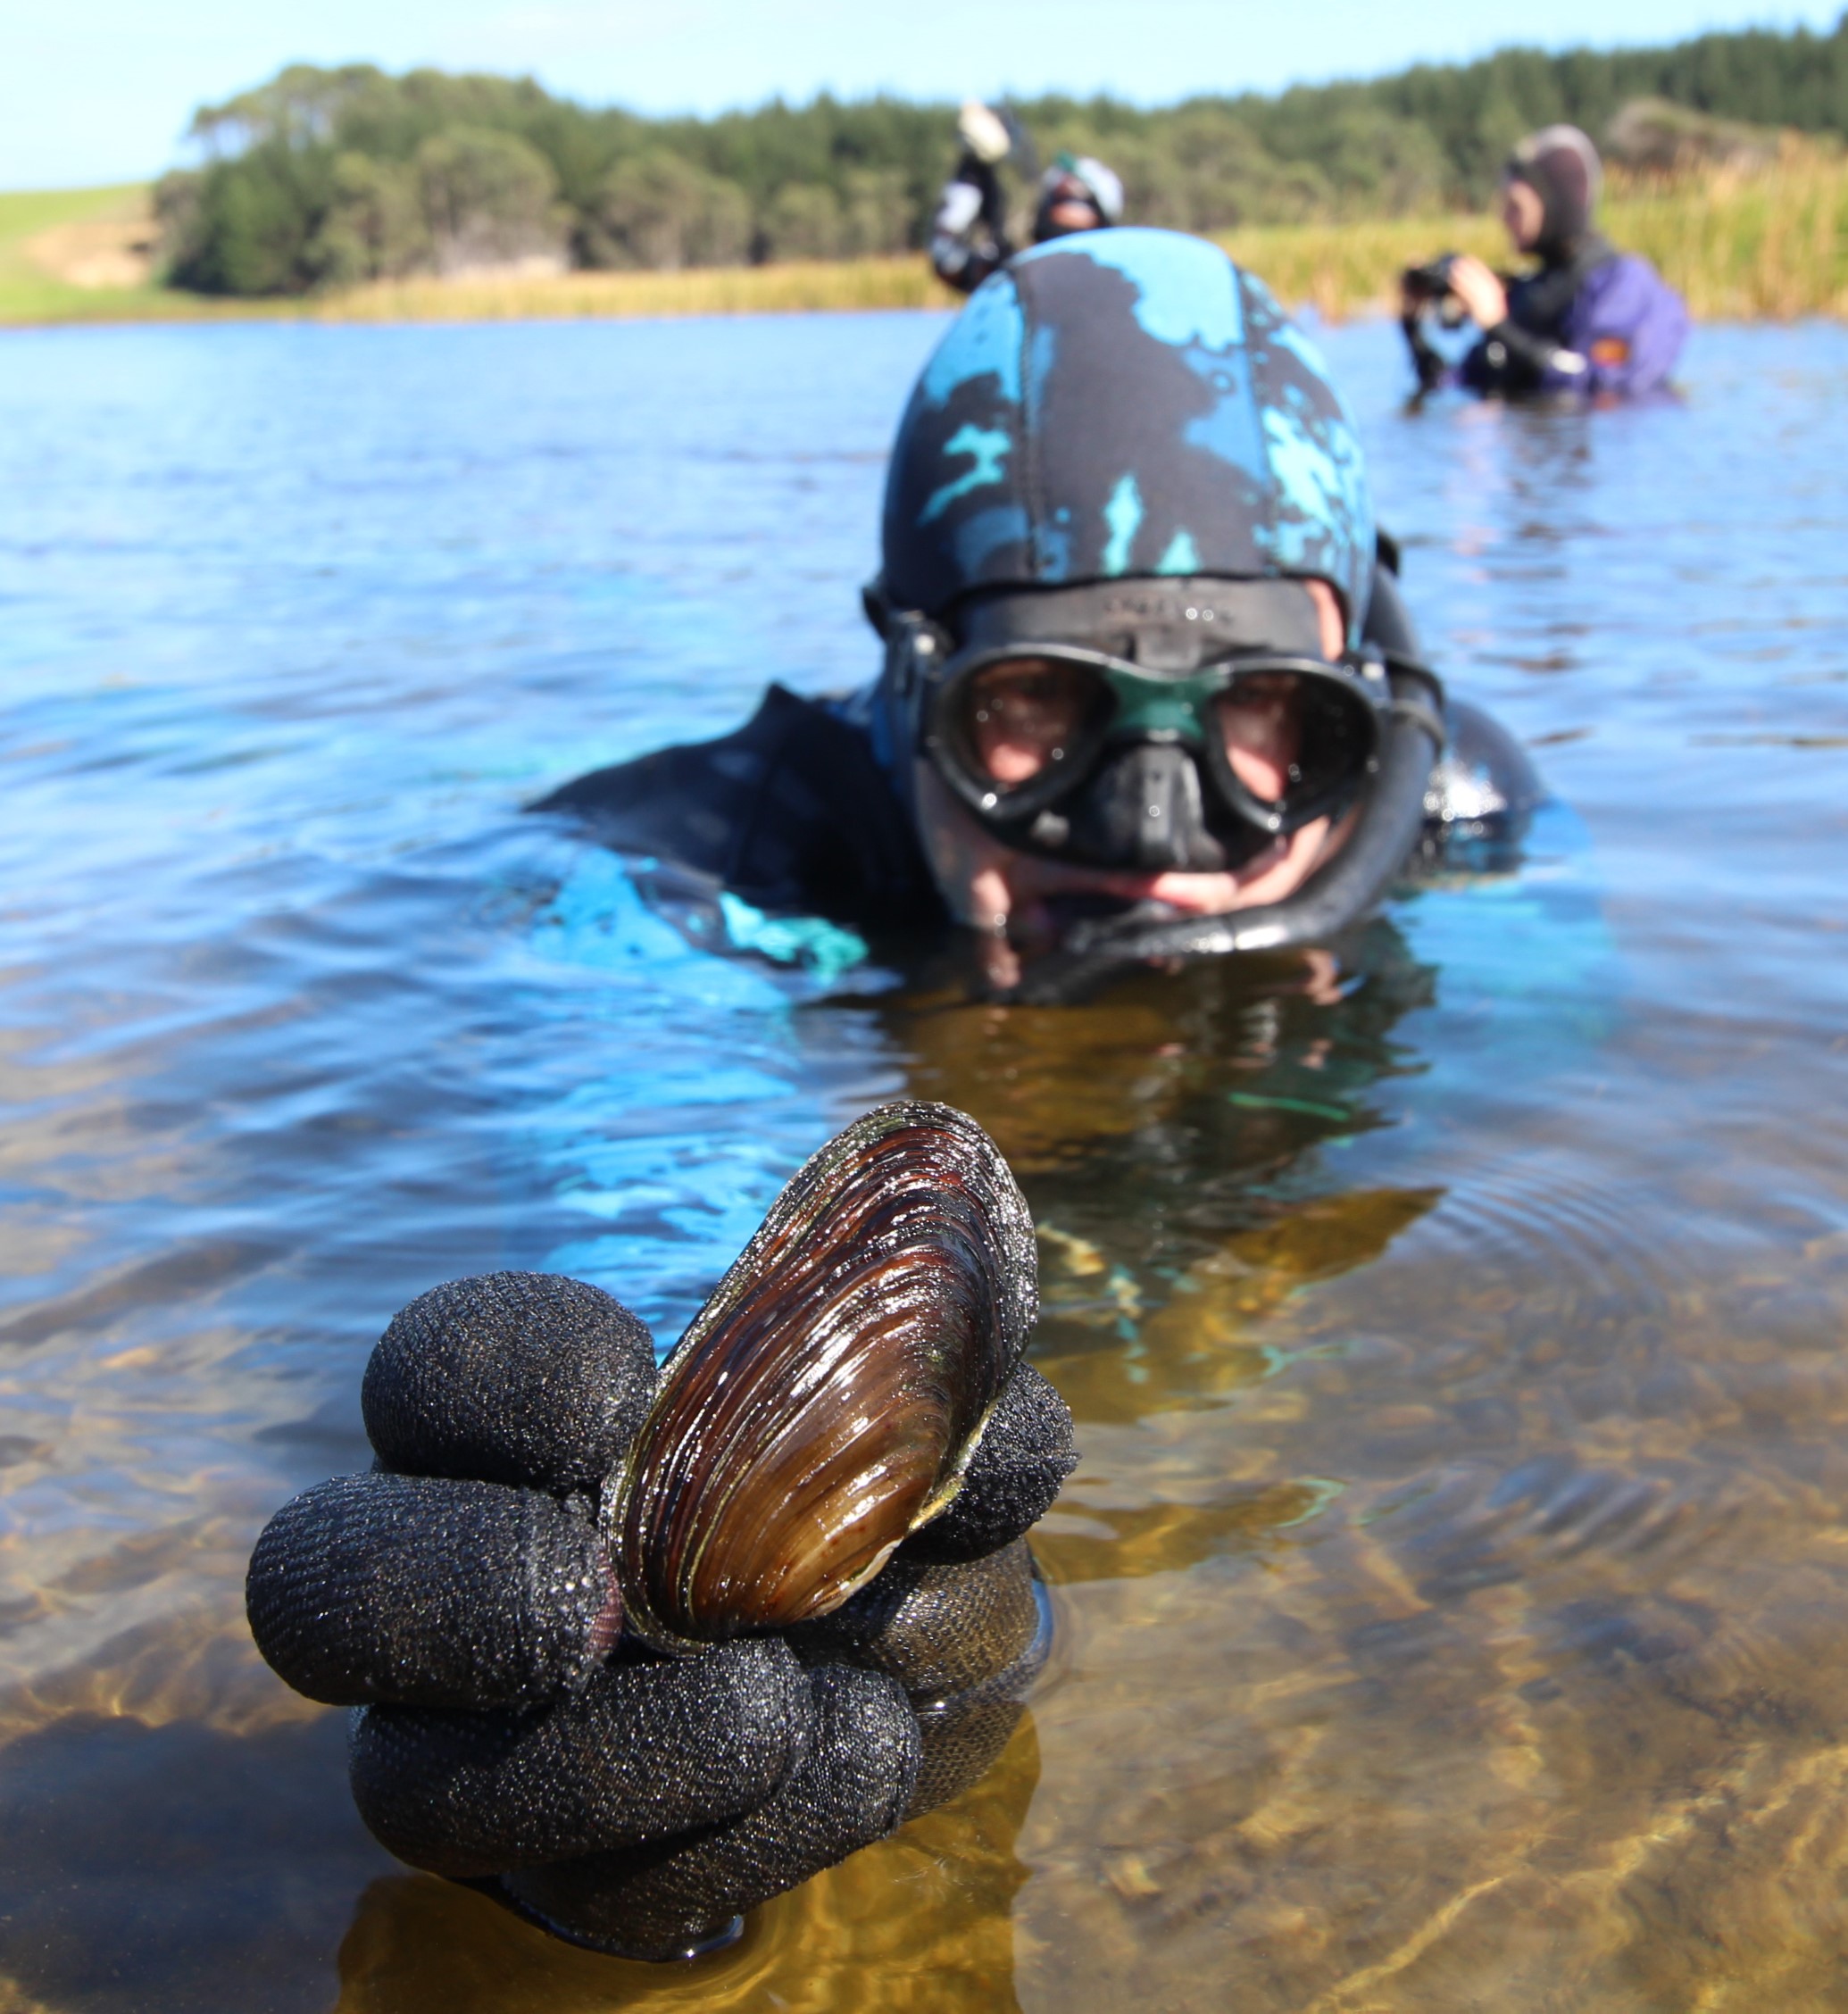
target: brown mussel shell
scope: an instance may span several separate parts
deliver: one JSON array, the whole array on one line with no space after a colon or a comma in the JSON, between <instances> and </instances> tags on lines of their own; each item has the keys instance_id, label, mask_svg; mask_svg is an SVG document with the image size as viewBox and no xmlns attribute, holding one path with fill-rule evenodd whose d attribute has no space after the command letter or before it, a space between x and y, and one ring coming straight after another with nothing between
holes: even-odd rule
<instances>
[{"instance_id":1,"label":"brown mussel shell","mask_svg":"<svg viewBox=\"0 0 1848 2014\"><path fill-rule=\"evenodd\" d=\"M1038 1312L1031 1216L1000 1153L975 1121L947 1105L907 1102L878 1108L831 1140L795 1176L669 1359L655 1404L634 1441L615 1501L613 1545L630 1631L658 1649L688 1651L752 1630L780 1628L830 1612L874 1576L904 1536L946 1506Z\"/></svg>"}]
</instances>

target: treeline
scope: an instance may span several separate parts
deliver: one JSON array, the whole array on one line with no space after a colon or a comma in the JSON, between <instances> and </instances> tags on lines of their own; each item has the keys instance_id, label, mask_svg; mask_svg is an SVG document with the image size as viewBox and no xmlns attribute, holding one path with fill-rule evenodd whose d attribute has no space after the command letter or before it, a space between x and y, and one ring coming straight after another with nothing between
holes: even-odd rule
<instances>
[{"instance_id":1,"label":"treeline","mask_svg":"<svg viewBox=\"0 0 1848 2014\"><path fill-rule=\"evenodd\" d=\"M196 114L193 129L207 164L164 177L156 192L170 281L206 294L293 295L374 279L504 268L674 268L899 252L921 244L936 191L955 156L954 108L887 98L768 107L708 119L652 120L557 99L529 79L293 66L262 87ZM1711 34L1664 49L1559 54L1512 48L1470 65L1420 66L1387 79L1258 96L1200 97L1153 112L1104 98L1017 100L1014 108L1044 159L1062 149L1101 154L1123 175L1131 220L1208 232L1254 224L1436 211L1486 200L1512 140L1539 124L1567 119L1598 135L1633 100L1655 97L1719 119L1839 136L1848 132L1848 12L1831 32Z\"/></svg>"}]
</instances>

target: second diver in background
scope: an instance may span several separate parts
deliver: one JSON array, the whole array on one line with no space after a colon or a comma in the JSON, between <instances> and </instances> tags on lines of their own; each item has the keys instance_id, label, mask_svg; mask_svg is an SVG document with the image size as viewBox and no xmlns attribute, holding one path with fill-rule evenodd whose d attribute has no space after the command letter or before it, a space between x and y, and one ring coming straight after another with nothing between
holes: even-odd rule
<instances>
[{"instance_id":1,"label":"second diver in background","mask_svg":"<svg viewBox=\"0 0 1848 2014\"><path fill-rule=\"evenodd\" d=\"M1535 269L1520 277L1500 276L1472 254L1451 254L1406 272L1402 282L1402 320L1422 390L1433 390L1452 378L1478 394L1515 397L1577 393L1620 397L1644 394L1664 384L1679 356L1689 327L1686 304L1644 258L1618 251L1594 226L1602 166L1590 138L1575 127L1555 124L1519 141L1503 171L1502 217L1514 251L1538 261ZM1481 334L1458 366L1450 367L1426 334L1425 317L1434 310L1447 322L1472 320Z\"/></svg>"},{"instance_id":2,"label":"second diver in background","mask_svg":"<svg viewBox=\"0 0 1848 2014\"><path fill-rule=\"evenodd\" d=\"M963 150L955 171L942 191L931 224L930 255L935 271L945 283L963 293L971 292L1014 255L1000 169L1010 157L1031 153L1017 124L978 101L969 102L958 119ZM1095 158L1061 154L1040 179L1031 231L1035 245L1073 233L1114 226L1123 220L1123 190L1115 173Z\"/></svg>"}]
</instances>

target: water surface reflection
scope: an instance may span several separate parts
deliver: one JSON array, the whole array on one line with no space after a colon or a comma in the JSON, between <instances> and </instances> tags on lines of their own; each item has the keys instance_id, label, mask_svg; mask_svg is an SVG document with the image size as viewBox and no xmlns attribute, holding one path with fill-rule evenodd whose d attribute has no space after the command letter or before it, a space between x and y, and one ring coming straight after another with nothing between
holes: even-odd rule
<instances>
[{"instance_id":1,"label":"water surface reflection","mask_svg":"<svg viewBox=\"0 0 1848 2014\"><path fill-rule=\"evenodd\" d=\"M516 813L546 781L740 712L768 675L814 690L866 669L850 590L870 564L880 452L929 323L883 317L659 328L67 332L8 339L3 405L0 1061L9 1108L0 1351L0 2006L26 2010L1011 2009L1828 2008L1847 2000L1844 1304L1848 1302L1840 745L1848 735L1844 488L1826 418L1848 387L1848 338L1831 329L1702 332L1686 407L1584 418L1400 409L1390 330L1337 332L1418 610L1444 662L1533 743L1560 796L1519 879L1416 895L1328 957L1135 976L1067 1010L970 1005L935 968L822 978L689 945L607 858ZM995 1771L958 1802L764 1910L739 1950L669 1975L572 1952L379 1852L345 1800L339 1720L287 1695L256 1662L240 1623L241 1572L254 1529L291 1489L362 1461L357 1372L386 1315L431 1280L499 1264L567 1266L621 1291L671 1336L799 1158L853 1111L905 1088L967 1105L1011 1153L1042 1225L1048 1311L1034 1351L1074 1402L1085 1458L1041 1541L1064 1625L1053 1669Z\"/></svg>"}]
</instances>

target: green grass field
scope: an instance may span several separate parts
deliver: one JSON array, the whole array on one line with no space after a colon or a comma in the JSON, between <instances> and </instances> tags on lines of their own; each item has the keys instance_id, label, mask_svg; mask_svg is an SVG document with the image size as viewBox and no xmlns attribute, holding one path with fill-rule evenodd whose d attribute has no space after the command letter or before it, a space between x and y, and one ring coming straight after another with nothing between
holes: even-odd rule
<instances>
[{"instance_id":1,"label":"green grass field","mask_svg":"<svg viewBox=\"0 0 1848 2014\"><path fill-rule=\"evenodd\" d=\"M211 303L159 287L140 277L83 284L69 276L72 270L123 263L123 244L151 238L148 184L129 184L68 191L0 192L0 326L90 322L234 319L256 314L300 313L300 304Z\"/></svg>"},{"instance_id":2,"label":"green grass field","mask_svg":"<svg viewBox=\"0 0 1848 2014\"><path fill-rule=\"evenodd\" d=\"M150 286L84 287L58 277L35 252L46 235L138 217L145 213L147 191L143 184L68 191L0 193L0 322L14 324L91 320L151 319L172 312L163 291Z\"/></svg>"},{"instance_id":3,"label":"green grass field","mask_svg":"<svg viewBox=\"0 0 1848 2014\"><path fill-rule=\"evenodd\" d=\"M574 273L554 277L386 282L306 301L216 303L164 289L137 275L135 246L149 240L146 187L0 195L0 325L291 316L332 320L404 321L653 316L939 306L953 303L917 256L658 272ZM1786 319L1813 313L1848 319L1848 160L1796 150L1781 162L1750 175L1711 177L1698 183L1613 189L1602 220L1614 241L1651 256L1702 318ZM1311 303L1330 320L1386 307L1402 267L1443 249L1473 250L1494 260L1505 251L1493 219L1472 214L1257 228L1228 234L1220 241L1291 304Z\"/></svg>"}]
</instances>

